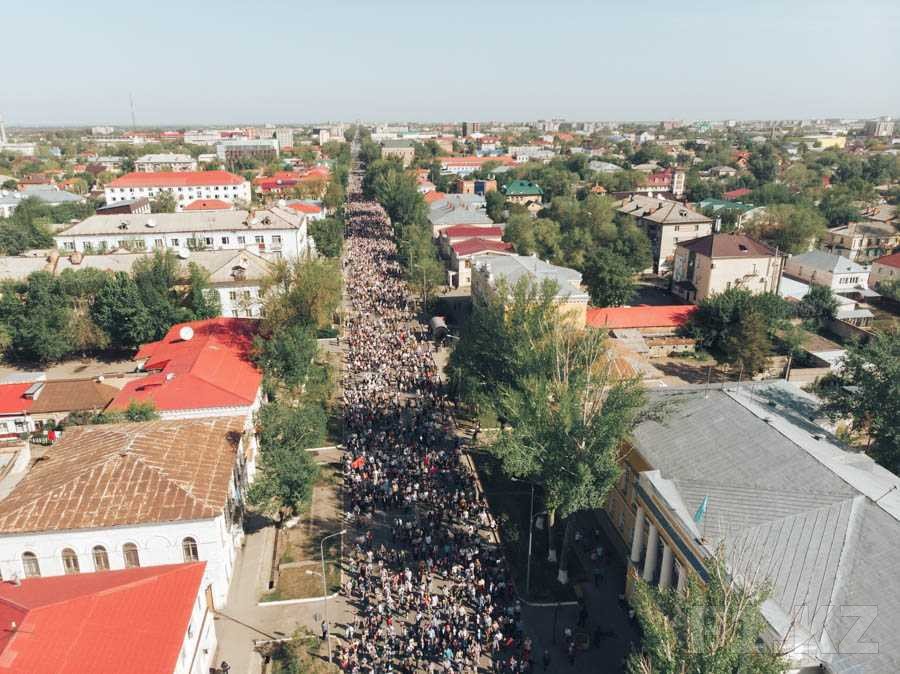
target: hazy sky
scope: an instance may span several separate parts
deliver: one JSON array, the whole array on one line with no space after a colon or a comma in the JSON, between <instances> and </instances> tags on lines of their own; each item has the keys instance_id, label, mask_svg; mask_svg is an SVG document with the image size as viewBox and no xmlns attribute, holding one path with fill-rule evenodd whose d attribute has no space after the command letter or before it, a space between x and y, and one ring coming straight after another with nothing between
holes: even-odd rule
<instances>
[{"instance_id":1,"label":"hazy sky","mask_svg":"<svg viewBox=\"0 0 900 674\"><path fill-rule=\"evenodd\" d=\"M48 0L2 3L4 67L0 73L0 112L11 124L130 123L128 96L133 92L138 124L305 122L333 119L402 120L525 120L554 117L573 119L726 119L900 115L900 0L714 0L553 0L451 0L444 2L393 0L243 0L154 0L149 2Z\"/></svg>"}]
</instances>

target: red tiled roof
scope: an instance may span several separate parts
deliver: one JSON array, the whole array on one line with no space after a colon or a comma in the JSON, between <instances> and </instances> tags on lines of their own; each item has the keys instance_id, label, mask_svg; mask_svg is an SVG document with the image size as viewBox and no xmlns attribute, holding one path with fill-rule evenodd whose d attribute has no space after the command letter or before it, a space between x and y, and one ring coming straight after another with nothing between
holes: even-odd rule
<instances>
[{"instance_id":1,"label":"red tiled roof","mask_svg":"<svg viewBox=\"0 0 900 674\"><path fill-rule=\"evenodd\" d=\"M516 161L510 156L486 156L482 157L465 156L461 157L442 157L438 160L443 164L449 166L480 166L488 162L496 162L507 165L516 165Z\"/></svg>"},{"instance_id":2,"label":"red tiled roof","mask_svg":"<svg viewBox=\"0 0 900 674\"><path fill-rule=\"evenodd\" d=\"M587 308L586 323L589 327L611 329L669 327L677 327L683 325L689 317L697 308L692 305L677 305L655 306L642 305L633 307Z\"/></svg>"},{"instance_id":3,"label":"red tiled roof","mask_svg":"<svg viewBox=\"0 0 900 674\"><path fill-rule=\"evenodd\" d=\"M456 238L485 237L501 237L503 233L503 228L495 226L454 225L446 228L441 231L441 235L449 239Z\"/></svg>"},{"instance_id":4,"label":"red tiled roof","mask_svg":"<svg viewBox=\"0 0 900 674\"><path fill-rule=\"evenodd\" d=\"M233 206L231 203L220 200L212 199L207 200L197 200L193 201L183 208L184 211L195 211L218 210L232 210Z\"/></svg>"},{"instance_id":5,"label":"red tiled roof","mask_svg":"<svg viewBox=\"0 0 900 674\"><path fill-rule=\"evenodd\" d=\"M483 251L490 251L503 252L512 250L512 244L507 242L499 241L493 241L478 237L467 239L452 245L452 249L456 252L457 256L464 256Z\"/></svg>"},{"instance_id":6,"label":"red tiled roof","mask_svg":"<svg viewBox=\"0 0 900 674\"><path fill-rule=\"evenodd\" d=\"M33 383L16 383L10 384L0 385L0 414L6 415L20 413L27 411L32 407L34 400L25 398L24 393Z\"/></svg>"},{"instance_id":7,"label":"red tiled roof","mask_svg":"<svg viewBox=\"0 0 900 674\"><path fill-rule=\"evenodd\" d=\"M163 172L136 172L127 174L110 182L108 187L191 187L211 185L238 185L245 182L244 178L226 171L219 170L215 171Z\"/></svg>"},{"instance_id":8,"label":"red tiled roof","mask_svg":"<svg viewBox=\"0 0 900 674\"><path fill-rule=\"evenodd\" d=\"M125 409L132 400L153 402L158 410L165 411L227 407L246 407L254 402L263 376L251 360L252 343L259 324L251 320L235 318L217 318L174 325L162 341L142 345L136 356L137 361L146 359L144 370L159 372L127 383L110 405L110 409ZM186 342L179 337L180 329L186 326L192 327L194 335Z\"/></svg>"},{"instance_id":9,"label":"red tiled roof","mask_svg":"<svg viewBox=\"0 0 900 674\"><path fill-rule=\"evenodd\" d=\"M900 268L900 253L894 253L875 259L872 264L876 263L896 268Z\"/></svg>"},{"instance_id":10,"label":"red tiled roof","mask_svg":"<svg viewBox=\"0 0 900 674\"><path fill-rule=\"evenodd\" d=\"M424 199L427 204L431 204L442 200L447 197L446 193L441 192L437 191L433 191L425 194Z\"/></svg>"},{"instance_id":11,"label":"red tiled roof","mask_svg":"<svg viewBox=\"0 0 900 674\"><path fill-rule=\"evenodd\" d=\"M300 213L318 213L322 212L322 207L315 204L313 204L298 202L300 203L291 203L286 206Z\"/></svg>"},{"instance_id":12,"label":"red tiled roof","mask_svg":"<svg viewBox=\"0 0 900 674\"><path fill-rule=\"evenodd\" d=\"M733 200L749 195L751 192L751 190L747 188L739 188L723 193L723 199L728 200Z\"/></svg>"},{"instance_id":13,"label":"red tiled roof","mask_svg":"<svg viewBox=\"0 0 900 674\"><path fill-rule=\"evenodd\" d=\"M0 635L0 674L82 674L118 674L124 672L171 672L175 670L204 574L205 562L197 562L21 580L21 585L0 583L0 622L5 626ZM8 628L14 620L15 630Z\"/></svg>"}]
</instances>

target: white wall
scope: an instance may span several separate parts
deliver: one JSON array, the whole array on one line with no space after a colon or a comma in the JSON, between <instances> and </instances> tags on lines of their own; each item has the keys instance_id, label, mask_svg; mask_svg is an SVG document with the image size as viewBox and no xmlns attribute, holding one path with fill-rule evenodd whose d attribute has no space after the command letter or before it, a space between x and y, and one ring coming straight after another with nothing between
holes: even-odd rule
<instances>
[{"instance_id":1,"label":"white wall","mask_svg":"<svg viewBox=\"0 0 900 674\"><path fill-rule=\"evenodd\" d=\"M54 237L56 246L62 250L95 253L112 250L119 247L119 242L128 242L135 251L171 248L176 249L185 248L189 239L195 238L203 242L207 250L238 250L249 249L256 253L274 253L286 257L298 257L306 254L308 246L306 220L300 228L255 230L249 229L228 229L204 231L187 230L162 233L151 230L144 232L127 232L84 235L69 235L61 234ZM115 217L110 217L111 224L115 224Z\"/></svg>"},{"instance_id":2,"label":"white wall","mask_svg":"<svg viewBox=\"0 0 900 674\"><path fill-rule=\"evenodd\" d=\"M184 641L173 674L207 674L214 665L217 643L212 607L207 606L205 591L206 584L201 583L185 633Z\"/></svg>"},{"instance_id":3,"label":"white wall","mask_svg":"<svg viewBox=\"0 0 900 674\"><path fill-rule=\"evenodd\" d=\"M19 534L0 534L0 572L5 580L17 575L21 578L25 577L22 554L29 551L37 555L42 576L55 576L65 574L61 555L64 548L71 548L77 553L81 573L95 572L92 549L99 544L106 547L110 569L125 569L123 545L129 543L137 544L141 567L185 562L181 541L186 537L192 537L197 541L199 560L207 562L203 586L212 584L216 606L223 606L226 600L237 548L240 543L240 536L226 530L224 515L220 515L214 519L78 530L34 532Z\"/></svg>"},{"instance_id":4,"label":"white wall","mask_svg":"<svg viewBox=\"0 0 900 674\"><path fill-rule=\"evenodd\" d=\"M238 200L250 203L251 195L250 182L244 181L237 185L210 185L175 187L105 187L104 192L107 205L123 201L129 201L141 197L153 198L161 192L166 191L172 193L178 205L183 206L197 199L217 199L232 202Z\"/></svg>"}]
</instances>

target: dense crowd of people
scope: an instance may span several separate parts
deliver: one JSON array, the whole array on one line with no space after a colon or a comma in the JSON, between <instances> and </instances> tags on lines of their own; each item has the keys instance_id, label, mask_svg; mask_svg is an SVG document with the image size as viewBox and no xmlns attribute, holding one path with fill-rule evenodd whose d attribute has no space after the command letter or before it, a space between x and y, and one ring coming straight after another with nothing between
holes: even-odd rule
<instances>
[{"instance_id":1,"label":"dense crowd of people","mask_svg":"<svg viewBox=\"0 0 900 674\"><path fill-rule=\"evenodd\" d=\"M532 645L521 627L521 612L499 551L482 536L490 522L485 499L477 492L472 475L463 464L460 441L453 432L450 403L442 392L426 327L416 320L401 272L389 219L379 204L364 200L358 192L359 175L350 177L351 197L346 209L346 251L343 270L348 304L346 369L342 386L346 433L343 469L348 518L356 525L343 591L355 609L355 618L346 627L335 653L340 668L353 674L416 673L473 674L488 667L495 673L514 674L533 671Z\"/></svg>"}]
</instances>

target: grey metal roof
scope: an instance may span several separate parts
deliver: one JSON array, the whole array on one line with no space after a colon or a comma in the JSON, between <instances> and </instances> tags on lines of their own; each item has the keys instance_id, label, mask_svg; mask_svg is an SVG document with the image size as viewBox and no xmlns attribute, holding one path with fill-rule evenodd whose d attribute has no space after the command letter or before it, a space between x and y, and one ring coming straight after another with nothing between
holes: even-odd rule
<instances>
[{"instance_id":1,"label":"grey metal roof","mask_svg":"<svg viewBox=\"0 0 900 674\"><path fill-rule=\"evenodd\" d=\"M789 264L795 264L814 269L834 273L864 272L868 270L863 266L845 257L820 250L815 250L804 253L795 255L789 260Z\"/></svg>"},{"instance_id":2,"label":"grey metal roof","mask_svg":"<svg viewBox=\"0 0 900 674\"><path fill-rule=\"evenodd\" d=\"M505 279L510 286L516 285L520 278L528 277L540 284L545 279L550 279L560 285L555 297L571 300L582 300L586 302L589 298L589 294L580 288L582 276L578 271L548 263L534 256L508 255L499 256L491 255L479 255L472 258L473 268L486 268L495 279Z\"/></svg>"},{"instance_id":3,"label":"grey metal roof","mask_svg":"<svg viewBox=\"0 0 900 674\"><path fill-rule=\"evenodd\" d=\"M900 479L864 455L844 451L837 440L812 421L818 417L818 401L793 386L781 382L729 390L692 388L650 392L651 402L662 406L663 420L642 422L633 435L636 448L663 477L675 484L685 510L692 514L706 496L710 499L700 527L710 549L723 543L732 578L771 582L772 594L766 614L794 617L798 634L805 630L819 636L823 627L837 647L858 618L842 616L842 607L874 607L875 619L860 641L878 643L878 653L848 652L816 654L837 674L881 674L900 670L900 579L895 568L900 545ZM797 609L804 603L810 609L804 613Z\"/></svg>"},{"instance_id":4,"label":"grey metal roof","mask_svg":"<svg viewBox=\"0 0 900 674\"><path fill-rule=\"evenodd\" d=\"M58 233L59 237L99 235L112 236L125 234L148 233L156 232L167 233L199 231L272 230L300 228L304 220L303 216L287 210L276 207L255 211L251 213L245 210L221 211L204 211L154 214L138 214L94 215ZM148 222L152 222L153 226L148 228Z\"/></svg>"}]
</instances>

